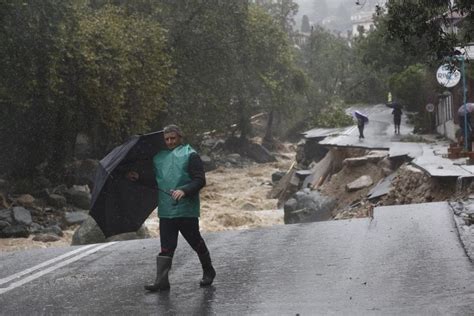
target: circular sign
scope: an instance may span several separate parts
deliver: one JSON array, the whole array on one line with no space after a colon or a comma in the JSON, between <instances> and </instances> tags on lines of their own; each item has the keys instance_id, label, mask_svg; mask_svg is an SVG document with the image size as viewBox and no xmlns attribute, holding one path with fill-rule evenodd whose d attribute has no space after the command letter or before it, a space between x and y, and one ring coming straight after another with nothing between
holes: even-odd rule
<instances>
[{"instance_id":1,"label":"circular sign","mask_svg":"<svg viewBox=\"0 0 474 316\"><path fill-rule=\"evenodd\" d=\"M461 75L460 71L452 67L447 64L443 64L438 68L436 76L437 78L438 83L443 86L449 88L453 87L460 82Z\"/></svg>"},{"instance_id":2,"label":"circular sign","mask_svg":"<svg viewBox=\"0 0 474 316\"><path fill-rule=\"evenodd\" d=\"M434 105L432 103L428 103L425 108L426 108L426 111L431 112L435 111L434 110Z\"/></svg>"}]
</instances>

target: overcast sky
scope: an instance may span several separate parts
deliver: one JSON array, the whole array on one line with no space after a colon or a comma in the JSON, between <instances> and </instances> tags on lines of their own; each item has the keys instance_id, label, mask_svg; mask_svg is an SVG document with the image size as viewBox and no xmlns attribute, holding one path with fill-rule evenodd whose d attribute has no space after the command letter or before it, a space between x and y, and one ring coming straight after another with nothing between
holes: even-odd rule
<instances>
[{"instance_id":1,"label":"overcast sky","mask_svg":"<svg viewBox=\"0 0 474 316\"><path fill-rule=\"evenodd\" d=\"M348 12L353 13L359 11L373 11L376 4L382 4L386 1L382 0L358 0L363 5L356 5L356 0L325 0L327 6L330 11L334 14L336 10L331 10L339 7L343 3ZM295 27L299 28L301 25L302 16L307 15L311 20L315 13L317 4L323 0L294 0L299 6L298 12L295 18Z\"/></svg>"}]
</instances>

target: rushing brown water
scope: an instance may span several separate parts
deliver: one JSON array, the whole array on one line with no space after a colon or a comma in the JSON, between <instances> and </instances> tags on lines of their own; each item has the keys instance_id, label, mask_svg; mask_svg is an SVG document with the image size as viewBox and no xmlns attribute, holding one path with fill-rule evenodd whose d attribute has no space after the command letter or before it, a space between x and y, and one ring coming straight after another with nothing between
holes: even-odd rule
<instances>
[{"instance_id":1,"label":"rushing brown water","mask_svg":"<svg viewBox=\"0 0 474 316\"><path fill-rule=\"evenodd\" d=\"M254 164L241 168L227 168L221 167L206 174L207 185L201 192L201 216L200 223L202 232L207 232L255 228L283 224L283 211L277 209L277 200L265 198L271 189L271 174L277 171L287 171L293 160L292 153L277 162L264 164ZM18 238L0 239L0 251L13 251L39 248L69 246L74 230L64 231L65 235L60 241L44 243L32 240L33 236L26 238ZM154 211L146 221L146 225L153 237L159 236L158 221L156 213Z\"/></svg>"}]
</instances>

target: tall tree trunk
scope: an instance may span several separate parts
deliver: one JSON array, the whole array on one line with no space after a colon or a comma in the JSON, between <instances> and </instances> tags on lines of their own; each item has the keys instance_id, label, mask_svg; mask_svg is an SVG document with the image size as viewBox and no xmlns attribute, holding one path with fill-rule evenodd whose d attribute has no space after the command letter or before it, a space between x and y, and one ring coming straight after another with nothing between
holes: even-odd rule
<instances>
[{"instance_id":1,"label":"tall tree trunk","mask_svg":"<svg viewBox=\"0 0 474 316\"><path fill-rule=\"evenodd\" d=\"M268 118L267 122L265 135L263 139L263 146L270 150L274 148L273 130L274 110L271 110L269 114L268 113Z\"/></svg>"},{"instance_id":2,"label":"tall tree trunk","mask_svg":"<svg viewBox=\"0 0 474 316\"><path fill-rule=\"evenodd\" d=\"M239 103L239 121L238 125L239 129L241 132L240 139L242 143L246 142L248 136L251 132L251 126L250 122L245 98L241 96L240 95L238 105Z\"/></svg>"}]
</instances>

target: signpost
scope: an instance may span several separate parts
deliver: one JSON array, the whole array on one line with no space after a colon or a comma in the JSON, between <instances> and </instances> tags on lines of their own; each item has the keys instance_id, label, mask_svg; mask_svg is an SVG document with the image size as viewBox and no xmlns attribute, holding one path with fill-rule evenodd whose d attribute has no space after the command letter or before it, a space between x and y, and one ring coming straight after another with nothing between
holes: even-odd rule
<instances>
[{"instance_id":1,"label":"signpost","mask_svg":"<svg viewBox=\"0 0 474 316\"><path fill-rule=\"evenodd\" d=\"M426 111L428 112L429 120L429 129L430 133L432 132L433 128L432 116L432 112L433 112L435 107L434 106L432 103L428 103L425 107Z\"/></svg>"},{"instance_id":2,"label":"signpost","mask_svg":"<svg viewBox=\"0 0 474 316\"><path fill-rule=\"evenodd\" d=\"M426 111L431 113L432 112L434 111L434 105L432 103L428 103L425 108L426 108Z\"/></svg>"},{"instance_id":3,"label":"signpost","mask_svg":"<svg viewBox=\"0 0 474 316\"><path fill-rule=\"evenodd\" d=\"M453 60L461 62L461 71L454 67L448 64L444 64L439 67L437 73L437 79L438 83L444 87L450 88L456 86L459 82L462 76L463 82L463 93L464 115L464 145L466 152L468 149L468 140L467 133L468 135L467 120L467 109L466 105L467 99L466 80L465 69L465 57L462 55L454 55L447 60Z\"/></svg>"},{"instance_id":4,"label":"signpost","mask_svg":"<svg viewBox=\"0 0 474 316\"><path fill-rule=\"evenodd\" d=\"M461 74L459 70L454 68L448 64L443 64L438 68L436 76L439 84L447 88L449 88L453 87L459 83L461 76Z\"/></svg>"}]
</instances>

